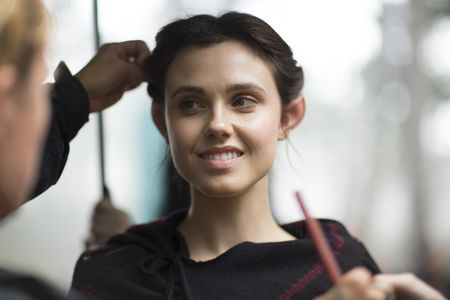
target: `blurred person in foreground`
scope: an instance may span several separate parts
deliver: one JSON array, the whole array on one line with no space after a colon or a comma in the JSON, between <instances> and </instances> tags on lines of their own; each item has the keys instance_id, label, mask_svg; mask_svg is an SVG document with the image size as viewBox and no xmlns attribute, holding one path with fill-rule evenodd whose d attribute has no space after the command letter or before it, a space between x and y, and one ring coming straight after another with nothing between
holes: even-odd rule
<instances>
[{"instance_id":1,"label":"blurred person in foreground","mask_svg":"<svg viewBox=\"0 0 450 300\"><path fill-rule=\"evenodd\" d=\"M150 53L143 41L132 41L106 45L101 48L98 53L75 77L62 62L55 73L56 82L52 85L42 85L47 72L44 60L47 34L46 15L42 3L38 0L0 0L0 216L2 220L28 199L35 197L57 181L60 176L68 156L70 142L88 119L89 113L101 111L118 101L126 91L138 86L142 81L143 77L140 65ZM0 269L0 299L64 299L59 293L44 283L32 277L20 275ZM108 206L109 211L115 209Z\"/></svg>"}]
</instances>

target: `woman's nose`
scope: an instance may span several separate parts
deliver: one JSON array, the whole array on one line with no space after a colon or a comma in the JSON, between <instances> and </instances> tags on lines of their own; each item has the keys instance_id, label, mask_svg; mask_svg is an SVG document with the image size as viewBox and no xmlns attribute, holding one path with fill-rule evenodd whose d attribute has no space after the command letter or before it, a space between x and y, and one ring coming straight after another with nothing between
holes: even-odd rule
<instances>
[{"instance_id":1,"label":"woman's nose","mask_svg":"<svg viewBox=\"0 0 450 300\"><path fill-rule=\"evenodd\" d=\"M207 125L207 135L215 137L226 138L231 136L233 132L233 127L231 122L230 117L225 108L221 106L218 106L211 109L210 119Z\"/></svg>"}]
</instances>

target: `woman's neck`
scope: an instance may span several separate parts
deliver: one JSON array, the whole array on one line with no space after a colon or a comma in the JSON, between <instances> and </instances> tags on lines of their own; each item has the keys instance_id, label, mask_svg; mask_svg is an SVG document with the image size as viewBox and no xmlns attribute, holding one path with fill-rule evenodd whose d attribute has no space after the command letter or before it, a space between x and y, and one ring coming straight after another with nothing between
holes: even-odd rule
<instances>
[{"instance_id":1,"label":"woman's neck","mask_svg":"<svg viewBox=\"0 0 450 300\"><path fill-rule=\"evenodd\" d=\"M214 258L236 245L245 241L256 242L254 243L285 241L296 239L278 226L273 217L271 212L268 193L267 178L265 177L254 185L248 190L236 196L224 198L215 198L206 196L198 191L192 190L191 196L192 202L188 213L186 217L177 228L185 238L190 253L191 259L199 261L209 260Z\"/></svg>"}]
</instances>

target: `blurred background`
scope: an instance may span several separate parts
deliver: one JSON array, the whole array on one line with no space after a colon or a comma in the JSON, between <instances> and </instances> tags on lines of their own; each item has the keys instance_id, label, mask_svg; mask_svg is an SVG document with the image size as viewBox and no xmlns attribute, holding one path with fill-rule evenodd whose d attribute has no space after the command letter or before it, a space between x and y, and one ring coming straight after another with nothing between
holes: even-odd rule
<instances>
[{"instance_id":1,"label":"blurred background","mask_svg":"<svg viewBox=\"0 0 450 300\"><path fill-rule=\"evenodd\" d=\"M265 20L287 41L305 72L306 119L292 134L287 143L281 143L271 177L271 194L274 214L281 224L303 218L293 196L293 190L301 189L312 213L317 217L337 219L345 224L353 235L363 241L375 259L386 272L413 271L449 296L450 284L450 0L318 0L314 1L226 0L209 1L205 0L99 0L99 26L102 43L136 39L145 40L152 49L155 36L160 27L177 18L199 13L215 14L231 10L251 13ZM2 222L0 229L0 265L41 276L63 289L68 289L76 260L83 249L89 230L93 207L101 196L97 116L91 114L89 123L84 126L72 143L68 163L58 184ZM129 213L136 224L153 220L182 203L167 203L169 192L173 193L170 167L162 163L166 146L150 119L150 101L144 85L134 91L127 93L122 101L104 113L106 169L106 178L115 204ZM92 0L44 0L51 17L52 28L48 58L49 70L54 70L60 60L64 60L74 74L95 54L93 11Z\"/></svg>"}]
</instances>

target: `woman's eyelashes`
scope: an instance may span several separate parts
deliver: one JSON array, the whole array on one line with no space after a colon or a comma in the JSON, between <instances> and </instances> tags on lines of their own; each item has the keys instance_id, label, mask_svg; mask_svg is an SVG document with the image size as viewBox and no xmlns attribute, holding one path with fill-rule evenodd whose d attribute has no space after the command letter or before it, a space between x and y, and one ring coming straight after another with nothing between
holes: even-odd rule
<instances>
[{"instance_id":1,"label":"woman's eyelashes","mask_svg":"<svg viewBox=\"0 0 450 300\"><path fill-rule=\"evenodd\" d=\"M190 114L194 114L201 111L205 107L199 101L193 98L185 98L187 99L182 99L180 102L180 109L184 112Z\"/></svg>"},{"instance_id":2,"label":"woman's eyelashes","mask_svg":"<svg viewBox=\"0 0 450 300\"><path fill-rule=\"evenodd\" d=\"M182 112L188 114L195 114L211 108L213 106L212 102L200 98L192 97L182 98L179 102L179 107ZM256 106L259 102L256 98L250 95L237 95L239 96L234 96L225 103L226 106L235 111L242 112L251 112Z\"/></svg>"},{"instance_id":3,"label":"woman's eyelashes","mask_svg":"<svg viewBox=\"0 0 450 300\"><path fill-rule=\"evenodd\" d=\"M254 107L254 106L258 104L258 102L254 97L246 95L243 95L235 97L232 103L232 107L246 111L252 110Z\"/></svg>"}]
</instances>

